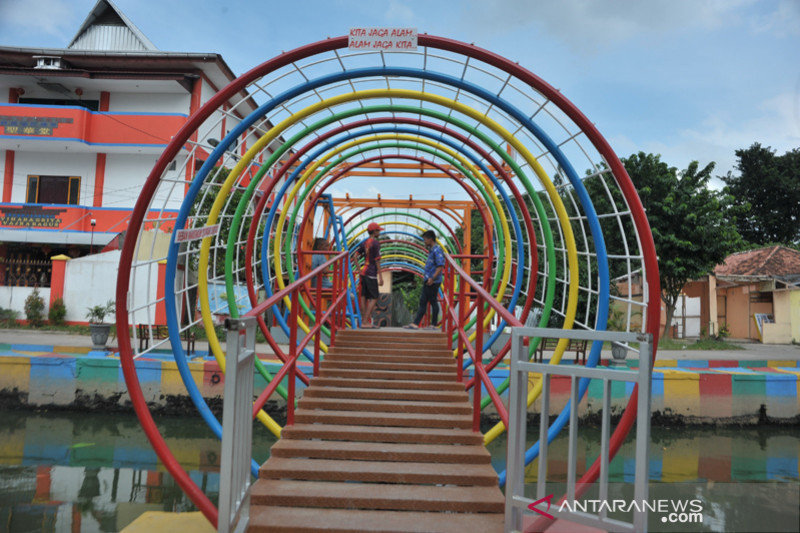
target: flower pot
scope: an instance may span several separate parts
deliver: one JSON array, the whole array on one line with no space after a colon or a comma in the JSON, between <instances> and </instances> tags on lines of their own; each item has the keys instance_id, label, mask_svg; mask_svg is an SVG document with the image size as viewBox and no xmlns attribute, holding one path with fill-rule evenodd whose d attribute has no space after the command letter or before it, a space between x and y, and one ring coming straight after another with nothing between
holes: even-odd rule
<instances>
[{"instance_id":1,"label":"flower pot","mask_svg":"<svg viewBox=\"0 0 800 533\"><path fill-rule=\"evenodd\" d=\"M109 336L111 324L90 324L90 332L93 345L93 350L105 350L106 344Z\"/></svg>"},{"instance_id":2,"label":"flower pot","mask_svg":"<svg viewBox=\"0 0 800 533\"><path fill-rule=\"evenodd\" d=\"M613 343L612 346L612 360L610 361L610 365L615 366L627 366L625 361L628 351L627 347L621 344Z\"/></svg>"}]
</instances>

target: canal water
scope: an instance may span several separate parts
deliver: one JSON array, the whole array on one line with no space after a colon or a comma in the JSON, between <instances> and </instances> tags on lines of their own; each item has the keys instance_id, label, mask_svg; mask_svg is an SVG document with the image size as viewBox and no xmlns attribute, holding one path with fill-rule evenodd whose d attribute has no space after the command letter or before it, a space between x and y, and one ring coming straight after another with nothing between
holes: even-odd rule
<instances>
[{"instance_id":1,"label":"canal water","mask_svg":"<svg viewBox=\"0 0 800 533\"><path fill-rule=\"evenodd\" d=\"M133 415L82 413L36 413L20 411L0 411L0 533L79 532L118 532L145 511L194 511L192 504L161 465ZM701 502L703 523L662 523L651 513L651 531L798 531L800 507L800 427L714 428L688 426L671 428L653 427L649 461L650 499L674 502ZM218 498L220 445L202 421L194 416L156 419L164 438L184 468L213 502ZM610 495L622 502L632 500L634 445L628 440L610 466ZM550 446L548 493L562 494L567 470L565 434ZM599 430L583 427L579 433L577 469L580 475L599 454ZM266 460L275 438L259 425L254 426L254 458L260 463ZM503 468L506 440L499 439L489 447L495 469ZM526 494L535 496L536 461L526 471ZM618 507L609 516L629 518L625 511Z\"/></svg>"}]
</instances>

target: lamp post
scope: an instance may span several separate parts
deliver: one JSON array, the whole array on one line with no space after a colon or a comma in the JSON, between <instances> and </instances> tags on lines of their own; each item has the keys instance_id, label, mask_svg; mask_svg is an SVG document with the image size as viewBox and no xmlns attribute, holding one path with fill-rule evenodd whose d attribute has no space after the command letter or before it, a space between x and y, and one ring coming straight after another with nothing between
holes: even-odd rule
<instances>
[{"instance_id":1,"label":"lamp post","mask_svg":"<svg viewBox=\"0 0 800 533\"><path fill-rule=\"evenodd\" d=\"M90 249L90 255L93 254L93 237L94 231L96 224L96 219L91 219L90 222L91 228Z\"/></svg>"}]
</instances>

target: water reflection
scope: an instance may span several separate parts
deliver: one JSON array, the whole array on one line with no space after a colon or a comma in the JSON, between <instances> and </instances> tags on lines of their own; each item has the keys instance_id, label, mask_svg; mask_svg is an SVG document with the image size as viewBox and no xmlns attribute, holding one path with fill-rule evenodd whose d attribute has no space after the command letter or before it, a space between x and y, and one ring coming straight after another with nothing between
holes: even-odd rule
<instances>
[{"instance_id":1,"label":"water reflection","mask_svg":"<svg viewBox=\"0 0 800 533\"><path fill-rule=\"evenodd\" d=\"M662 500L669 506L696 500L702 508L702 521L694 523L664 523L665 514L649 513L648 526L651 532L672 532L709 531L736 533L743 532L797 532L800 525L800 472L798 464L800 453L800 427L782 427L713 428L693 426L670 428L652 427L649 468L649 501ZM609 466L609 499L630 502L634 499L633 485L635 469L635 440L630 436ZM548 451L548 481L545 494L555 494L557 499L566 492L568 436L566 430L550 444ZM577 476L581 476L600 455L600 432L598 428L579 428L576 461ZM538 459L525 470L525 494L533 500L537 500ZM504 468L506 441L499 439L489 446L495 468ZM598 487L594 484L580 501L599 500ZM609 517L630 522L634 514L611 512ZM533 444L539 435L537 426L529 429L528 444Z\"/></svg>"},{"instance_id":2,"label":"water reflection","mask_svg":"<svg viewBox=\"0 0 800 533\"><path fill-rule=\"evenodd\" d=\"M672 483L702 481L727 482L800 481L800 428L763 426L743 428L711 428L699 426L670 427L651 427L649 480ZM581 476L600 454L600 428L579 428L575 471ZM633 483L635 447L633 431L609 466L609 482ZM550 445L548 451L548 478L553 481L565 481L567 470L567 433L565 429ZM504 468L506 441L501 437L489 446L493 464L497 470ZM538 459L526 468L526 482L535 482L537 478ZM538 437L538 426L529 429L528 445L533 444Z\"/></svg>"},{"instance_id":3,"label":"water reflection","mask_svg":"<svg viewBox=\"0 0 800 533\"><path fill-rule=\"evenodd\" d=\"M190 511L195 508L161 465L133 415L113 415L68 413L44 414L0 410L0 532L22 533L55 532L117 532L147 510ZM694 529L678 523L672 531L771 531L782 525L796 529L800 482L797 459L800 454L800 430L796 428L758 428L712 429L696 427L668 428L653 427L650 454L651 497L703 498L704 525ZM220 444L195 414L180 418L164 418L156 422L178 461L214 503L218 497ZM610 466L612 495L629 498L632 493L634 442L629 438ZM550 491L562 495L567 469L566 432L551 445L549 453ZM581 475L599 454L599 429L582 428L579 432L577 471ZM260 464L266 460L275 438L260 424L254 426L254 457ZM502 437L489 446L494 467L499 470L505 466L505 441ZM533 496L538 464L526 468L529 495ZM670 531L655 522L651 531ZM533 442L537 428L530 428Z\"/></svg>"},{"instance_id":4,"label":"water reflection","mask_svg":"<svg viewBox=\"0 0 800 533\"><path fill-rule=\"evenodd\" d=\"M14 533L65 532L118 532L145 511L192 511L195 507L161 465L133 415L109 415L65 413L43 414L0 410L0 530ZM163 419L157 422L168 445L195 483L215 502L218 498L220 445L202 421L193 417ZM259 462L267 459L274 437L255 428L254 454Z\"/></svg>"}]
</instances>

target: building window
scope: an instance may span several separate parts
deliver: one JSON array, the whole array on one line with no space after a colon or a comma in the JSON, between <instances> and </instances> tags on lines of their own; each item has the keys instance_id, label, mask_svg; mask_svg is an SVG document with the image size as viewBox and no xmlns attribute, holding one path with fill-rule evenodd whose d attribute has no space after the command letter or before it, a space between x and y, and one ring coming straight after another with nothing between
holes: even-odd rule
<instances>
[{"instance_id":1,"label":"building window","mask_svg":"<svg viewBox=\"0 0 800 533\"><path fill-rule=\"evenodd\" d=\"M22 105L26 104L35 105L68 106L84 107L92 111L99 111L99 100L81 100L74 98L61 99L57 98L19 98L18 103Z\"/></svg>"},{"instance_id":2,"label":"building window","mask_svg":"<svg viewBox=\"0 0 800 533\"><path fill-rule=\"evenodd\" d=\"M26 203L47 204L64 204L77 205L79 199L80 181L80 177L74 176L43 176L29 175L28 179L26 199Z\"/></svg>"}]
</instances>

